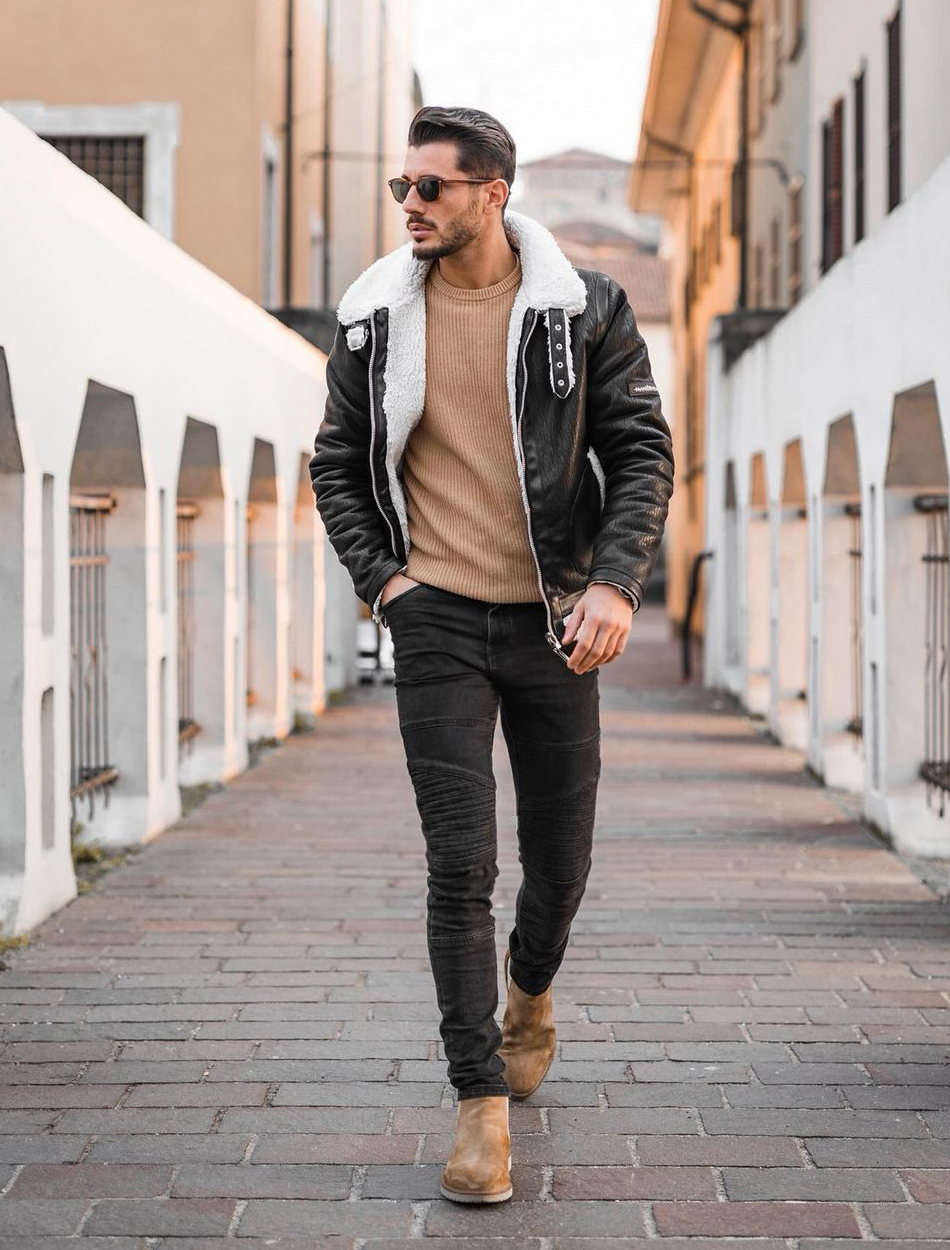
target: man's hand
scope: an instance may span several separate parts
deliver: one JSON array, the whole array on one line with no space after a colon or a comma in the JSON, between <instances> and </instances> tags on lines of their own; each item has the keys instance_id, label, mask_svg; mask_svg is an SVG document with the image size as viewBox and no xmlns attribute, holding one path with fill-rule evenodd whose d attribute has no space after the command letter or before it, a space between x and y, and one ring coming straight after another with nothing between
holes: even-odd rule
<instances>
[{"instance_id":1,"label":"man's hand","mask_svg":"<svg viewBox=\"0 0 950 1250\"><path fill-rule=\"evenodd\" d=\"M611 661L623 653L632 627L632 611L630 602L620 591L604 583L593 583L570 612L562 643L565 647L576 639L576 645L567 662L567 667L579 674Z\"/></svg>"},{"instance_id":2,"label":"man's hand","mask_svg":"<svg viewBox=\"0 0 950 1250\"><path fill-rule=\"evenodd\" d=\"M384 609L388 600L405 590L420 583L401 572L397 572L391 576L385 584L379 608Z\"/></svg>"}]
</instances>

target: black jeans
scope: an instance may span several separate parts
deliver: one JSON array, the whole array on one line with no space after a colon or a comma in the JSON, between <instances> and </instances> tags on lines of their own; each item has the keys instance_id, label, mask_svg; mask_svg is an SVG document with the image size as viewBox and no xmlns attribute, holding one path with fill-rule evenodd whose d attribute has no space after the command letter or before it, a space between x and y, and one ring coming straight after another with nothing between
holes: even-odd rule
<instances>
[{"instance_id":1,"label":"black jeans","mask_svg":"<svg viewBox=\"0 0 950 1250\"><path fill-rule=\"evenodd\" d=\"M448 1064L448 1076L459 1098L508 1094L495 1014L498 1004L498 979L491 895L497 874L495 796L492 751L499 706L516 791L519 858L523 871L509 943L511 976L526 993L536 995L547 989L561 963L589 874L600 761L598 668L576 675L550 648L545 638L545 608L540 602L490 603L422 583L394 596L381 610L392 635L399 724L425 840L427 868L427 943L441 1017L440 1031Z\"/></svg>"}]
</instances>

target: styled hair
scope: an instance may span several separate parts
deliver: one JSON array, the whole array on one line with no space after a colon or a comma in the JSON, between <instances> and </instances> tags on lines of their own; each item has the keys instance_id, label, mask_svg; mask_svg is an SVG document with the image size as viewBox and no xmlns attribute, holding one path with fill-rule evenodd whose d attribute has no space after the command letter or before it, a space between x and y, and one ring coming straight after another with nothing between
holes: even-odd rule
<instances>
[{"instance_id":1,"label":"styled hair","mask_svg":"<svg viewBox=\"0 0 950 1250\"><path fill-rule=\"evenodd\" d=\"M426 143L444 141L454 142L457 149L457 163L461 172L478 178L503 178L511 189L514 180L516 165L516 149L513 137L504 125L493 116L479 109L460 107L425 106L418 111L410 124L408 135L408 146L420 146Z\"/></svg>"}]
</instances>

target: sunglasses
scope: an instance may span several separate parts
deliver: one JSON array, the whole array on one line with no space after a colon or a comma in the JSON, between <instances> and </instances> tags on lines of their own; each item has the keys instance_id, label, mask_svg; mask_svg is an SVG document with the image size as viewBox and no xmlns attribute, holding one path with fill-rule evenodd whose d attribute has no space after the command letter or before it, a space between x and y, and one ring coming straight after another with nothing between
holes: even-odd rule
<instances>
[{"instance_id":1,"label":"sunglasses","mask_svg":"<svg viewBox=\"0 0 950 1250\"><path fill-rule=\"evenodd\" d=\"M424 176L416 181L400 177L388 180L388 184L395 199L399 203L403 203L407 197L412 186L416 186L421 199L427 202L433 202L440 198L443 185L454 183L465 183L474 184L491 182L496 179L478 179L444 178L433 176Z\"/></svg>"}]
</instances>

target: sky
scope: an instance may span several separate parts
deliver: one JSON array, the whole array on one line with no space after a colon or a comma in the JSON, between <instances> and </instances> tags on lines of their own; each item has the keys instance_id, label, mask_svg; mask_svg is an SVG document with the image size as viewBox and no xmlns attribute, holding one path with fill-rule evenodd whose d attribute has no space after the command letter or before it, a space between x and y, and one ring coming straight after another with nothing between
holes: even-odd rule
<instances>
[{"instance_id":1,"label":"sky","mask_svg":"<svg viewBox=\"0 0 950 1250\"><path fill-rule=\"evenodd\" d=\"M519 163L578 145L628 160L635 156L659 0L412 0L414 58L426 104L461 105L482 108L501 120L515 138Z\"/></svg>"}]
</instances>

